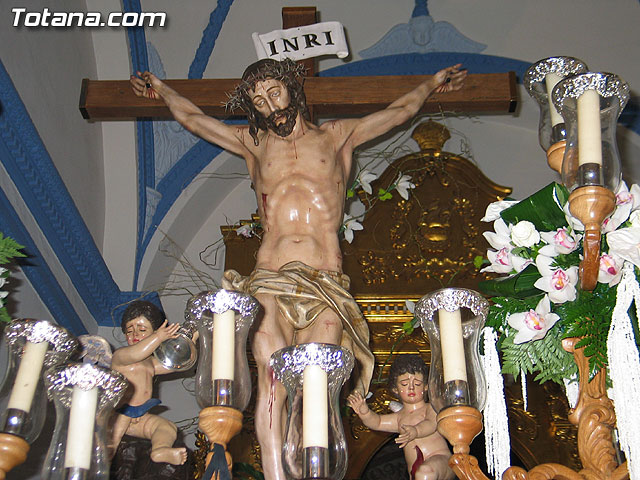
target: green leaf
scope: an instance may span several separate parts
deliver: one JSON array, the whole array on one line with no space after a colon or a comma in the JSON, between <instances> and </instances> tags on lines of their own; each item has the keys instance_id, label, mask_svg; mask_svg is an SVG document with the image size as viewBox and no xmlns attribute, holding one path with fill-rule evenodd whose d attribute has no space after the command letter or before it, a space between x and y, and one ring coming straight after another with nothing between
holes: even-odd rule
<instances>
[{"instance_id":1,"label":"green leaf","mask_svg":"<svg viewBox=\"0 0 640 480\"><path fill-rule=\"evenodd\" d=\"M489 263L485 258L479 255L477 256L475 256L473 260L473 263L476 268L476 269L480 269L484 263Z\"/></svg>"},{"instance_id":2,"label":"green leaf","mask_svg":"<svg viewBox=\"0 0 640 480\"><path fill-rule=\"evenodd\" d=\"M403 323L402 326L404 333L408 335L412 334L414 330L414 324L415 317L411 320Z\"/></svg>"},{"instance_id":3,"label":"green leaf","mask_svg":"<svg viewBox=\"0 0 640 480\"><path fill-rule=\"evenodd\" d=\"M353 189L348 189L346 193L346 197L349 198L350 198L354 197L355 193Z\"/></svg>"},{"instance_id":4,"label":"green leaf","mask_svg":"<svg viewBox=\"0 0 640 480\"><path fill-rule=\"evenodd\" d=\"M19 257L25 257L26 255L19 251L25 248L10 237L5 237L0 231L0 265L4 265L8 263L12 258Z\"/></svg>"},{"instance_id":5,"label":"green leaf","mask_svg":"<svg viewBox=\"0 0 640 480\"><path fill-rule=\"evenodd\" d=\"M380 188L378 192L378 197L381 201L385 201L390 199L392 198L392 194L386 190L382 188Z\"/></svg>"},{"instance_id":6,"label":"green leaf","mask_svg":"<svg viewBox=\"0 0 640 480\"><path fill-rule=\"evenodd\" d=\"M531 264L517 274L507 277L502 277L495 279L483 281L479 282L478 287L484 294L491 296L500 296L522 298L526 298L530 296L539 294L542 292L533 285L541 276L535 265Z\"/></svg>"},{"instance_id":7,"label":"green leaf","mask_svg":"<svg viewBox=\"0 0 640 480\"><path fill-rule=\"evenodd\" d=\"M505 222L514 225L521 221L526 220L532 222L538 231L553 231L560 227L567 226L566 218L562 206L566 200L568 194L565 187L559 184L553 182L527 198L504 210L500 214L502 218Z\"/></svg>"}]
</instances>

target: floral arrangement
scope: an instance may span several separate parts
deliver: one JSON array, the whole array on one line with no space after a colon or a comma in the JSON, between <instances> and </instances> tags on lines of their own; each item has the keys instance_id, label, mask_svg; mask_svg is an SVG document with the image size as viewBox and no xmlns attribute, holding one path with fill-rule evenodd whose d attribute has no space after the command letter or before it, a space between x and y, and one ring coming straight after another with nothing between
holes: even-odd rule
<instances>
[{"instance_id":1,"label":"floral arrangement","mask_svg":"<svg viewBox=\"0 0 640 480\"><path fill-rule=\"evenodd\" d=\"M603 222L600 260L597 287L591 292L579 290L578 270L582 255L583 225L569 213L568 191L561 185L553 183L523 201L502 201L489 204L483 221L493 222L494 230L483 233L491 247L487 253L487 259L477 258L475 264L485 272L493 272L504 276L479 283L480 290L493 298L487 323L498 335L497 349L502 352L502 372L515 375L532 373L539 382L550 380L562 383L576 378L577 368L571 355L562 349L561 340L568 337L582 337L577 347L585 347L592 373L607 365L607 337L624 263L631 262L637 279L640 263L640 187L633 185L630 190L623 182L616 193L616 206L612 215ZM637 340L637 318L633 321Z\"/></svg>"},{"instance_id":2,"label":"floral arrangement","mask_svg":"<svg viewBox=\"0 0 640 480\"><path fill-rule=\"evenodd\" d=\"M9 237L5 237L0 231L0 265L7 265L14 257L24 257L25 255L19 251L24 247ZM11 320L6 308L4 300L7 296L9 292L0 290L0 322L10 322ZM9 270L0 266L0 288L4 287L9 277Z\"/></svg>"}]
</instances>

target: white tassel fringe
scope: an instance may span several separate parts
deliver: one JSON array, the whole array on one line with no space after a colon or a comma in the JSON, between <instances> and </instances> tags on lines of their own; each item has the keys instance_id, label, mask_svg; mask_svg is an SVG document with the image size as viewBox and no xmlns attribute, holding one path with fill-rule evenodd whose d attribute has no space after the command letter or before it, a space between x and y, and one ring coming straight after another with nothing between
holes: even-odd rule
<instances>
[{"instance_id":1,"label":"white tassel fringe","mask_svg":"<svg viewBox=\"0 0 640 480\"><path fill-rule=\"evenodd\" d=\"M487 390L487 398L484 410L484 428L487 466L489 473L499 479L506 469L510 467L510 440L507 411L504 393L504 386L498 354L496 349L497 335L491 327L485 327L483 331L484 341L484 354L481 359L486 378Z\"/></svg>"},{"instance_id":2,"label":"white tassel fringe","mask_svg":"<svg viewBox=\"0 0 640 480\"><path fill-rule=\"evenodd\" d=\"M609 373L612 384L612 398L617 419L617 425L621 447L626 457L630 480L640 480L640 427L640 411L637 404L640 397L640 361L634 338L633 328L628 313L629 309L634 299L637 313L640 305L640 287L635 276L634 265L629 262L625 262L623 277L617 289L617 299L613 314L607 342Z\"/></svg>"}]
</instances>

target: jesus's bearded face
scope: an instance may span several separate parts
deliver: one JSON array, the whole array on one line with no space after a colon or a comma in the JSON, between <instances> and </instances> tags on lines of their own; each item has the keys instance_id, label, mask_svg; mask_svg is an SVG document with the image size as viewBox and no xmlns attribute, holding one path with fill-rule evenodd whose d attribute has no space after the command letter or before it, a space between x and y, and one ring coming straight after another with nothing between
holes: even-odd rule
<instances>
[{"instance_id":1,"label":"jesus's bearded face","mask_svg":"<svg viewBox=\"0 0 640 480\"><path fill-rule=\"evenodd\" d=\"M295 126L298 113L298 109L296 105L292 104L289 92L287 88L281 81L274 79L268 79L256 83L255 87L250 93L253 105L256 110L265 120L267 127L276 134L282 137L286 137L291 134Z\"/></svg>"}]
</instances>

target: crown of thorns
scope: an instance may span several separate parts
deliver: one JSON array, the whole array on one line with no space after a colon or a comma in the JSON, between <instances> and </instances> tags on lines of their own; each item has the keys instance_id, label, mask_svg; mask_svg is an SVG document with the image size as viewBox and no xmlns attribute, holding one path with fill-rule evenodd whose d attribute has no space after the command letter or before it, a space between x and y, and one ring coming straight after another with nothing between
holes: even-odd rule
<instances>
[{"instance_id":1,"label":"crown of thorns","mask_svg":"<svg viewBox=\"0 0 640 480\"><path fill-rule=\"evenodd\" d=\"M258 82L268 79L273 79L281 81L286 78L298 79L304 76L306 69L304 65L293 61L289 59L266 64L257 72L253 73L238 84L232 93L227 93L228 99L224 105L226 110L232 112L238 109L245 109L249 90L253 90Z\"/></svg>"}]
</instances>

